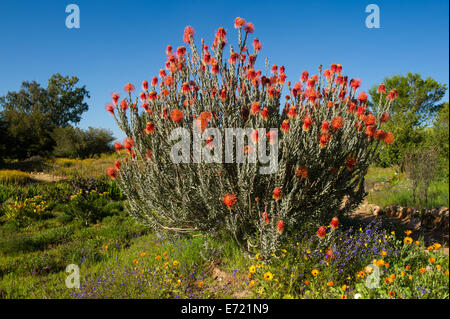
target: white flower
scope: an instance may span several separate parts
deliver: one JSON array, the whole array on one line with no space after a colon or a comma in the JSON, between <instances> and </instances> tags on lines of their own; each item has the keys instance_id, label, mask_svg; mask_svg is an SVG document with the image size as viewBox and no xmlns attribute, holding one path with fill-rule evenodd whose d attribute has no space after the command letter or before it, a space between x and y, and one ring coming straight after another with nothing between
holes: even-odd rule
<instances>
[{"instance_id":1,"label":"white flower","mask_svg":"<svg viewBox=\"0 0 450 319\"><path fill-rule=\"evenodd\" d=\"M354 295L354 299L360 299L362 297L361 294L358 293Z\"/></svg>"}]
</instances>

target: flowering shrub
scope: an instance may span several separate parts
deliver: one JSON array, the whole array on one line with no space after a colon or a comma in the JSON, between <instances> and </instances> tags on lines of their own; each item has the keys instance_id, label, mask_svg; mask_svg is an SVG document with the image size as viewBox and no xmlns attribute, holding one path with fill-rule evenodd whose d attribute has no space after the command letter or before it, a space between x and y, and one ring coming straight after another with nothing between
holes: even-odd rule
<instances>
[{"instance_id":1,"label":"flowering shrub","mask_svg":"<svg viewBox=\"0 0 450 319\"><path fill-rule=\"evenodd\" d=\"M195 44L193 27L187 26L182 40L190 47L191 53L182 45L175 50L168 46L165 66L151 82L144 81L138 98L131 96L135 88L130 82L125 86L126 96L122 101L119 93L114 93L106 109L112 114L127 137L122 144L116 142L115 147L118 152L126 151L128 156L108 168L107 173L115 179L128 200L128 209L131 214L156 230L187 232L203 231L212 233L224 230L231 233L242 249L247 250L258 247L266 258L279 246L287 234L300 227L317 226L356 207L365 195L363 184L368 167L378 153L382 144L393 142L394 136L381 128L388 119L391 102L398 96L395 89L387 93L383 84L379 86L380 100L373 106L369 106L367 93L356 93L362 81L343 76L341 64L334 64L324 71L320 65L318 74L311 75L305 70L297 82L288 81L284 66L265 64L266 76L257 67L256 61L263 45L256 37L252 40L253 51L246 45L255 26L238 17L234 23L239 35L237 46L230 45L228 59L225 54L227 41L227 31L220 27L210 48L202 39L200 50ZM171 140L171 133L178 128L185 128L194 133L188 140L201 138L202 153L221 151L220 140L208 133L209 128L219 129L222 133L228 128L244 128L249 133L243 144L233 140L233 149L243 148L247 160L241 163L220 160L210 163L174 162L171 152L176 142ZM277 169L270 174L261 174L259 169L264 165L250 160L256 153L256 145L266 146L267 140L271 150L277 150ZM261 133L260 129L270 130L266 135Z\"/></svg>"},{"instance_id":2,"label":"flowering shrub","mask_svg":"<svg viewBox=\"0 0 450 319\"><path fill-rule=\"evenodd\" d=\"M84 191L80 189L78 192L70 197L70 201L64 206L64 215L67 220L78 220L84 223L86 226L99 220L108 215L110 215L106 208L108 201L106 197L109 194L106 192L102 193L98 193L96 190Z\"/></svg>"},{"instance_id":3,"label":"flowering shrub","mask_svg":"<svg viewBox=\"0 0 450 319\"><path fill-rule=\"evenodd\" d=\"M0 214L2 210L5 216L6 220L14 223L19 226L28 226L34 220L40 219L47 216L44 215L47 211L48 206L47 202L43 200L42 196L36 196L32 198L28 198L23 201L11 201L4 203L1 207Z\"/></svg>"}]
</instances>

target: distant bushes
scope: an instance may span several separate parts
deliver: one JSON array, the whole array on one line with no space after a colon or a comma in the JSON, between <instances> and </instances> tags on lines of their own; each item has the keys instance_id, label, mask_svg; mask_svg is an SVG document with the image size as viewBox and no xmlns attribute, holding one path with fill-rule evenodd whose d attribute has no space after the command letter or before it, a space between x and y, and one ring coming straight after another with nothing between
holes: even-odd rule
<instances>
[{"instance_id":1,"label":"distant bushes","mask_svg":"<svg viewBox=\"0 0 450 319\"><path fill-rule=\"evenodd\" d=\"M53 130L52 137L56 144L53 150L53 155L56 157L81 158L87 158L109 152L112 150L111 142L115 139L109 130L89 127L86 131L79 128L75 128L71 126L67 127L59 127Z\"/></svg>"},{"instance_id":2,"label":"distant bushes","mask_svg":"<svg viewBox=\"0 0 450 319\"><path fill-rule=\"evenodd\" d=\"M0 184L25 184L31 179L30 174L21 171L15 170L0 170Z\"/></svg>"}]
</instances>

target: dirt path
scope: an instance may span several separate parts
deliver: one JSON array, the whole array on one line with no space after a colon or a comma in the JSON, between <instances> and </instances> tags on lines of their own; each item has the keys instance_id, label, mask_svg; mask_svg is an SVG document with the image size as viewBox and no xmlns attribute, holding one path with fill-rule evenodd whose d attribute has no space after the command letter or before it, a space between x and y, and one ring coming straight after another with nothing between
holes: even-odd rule
<instances>
[{"instance_id":1,"label":"dirt path","mask_svg":"<svg viewBox=\"0 0 450 319\"><path fill-rule=\"evenodd\" d=\"M65 179L65 177L57 176L41 172L37 172L39 173L32 173L30 174L32 179L39 181L48 182L55 182L60 181Z\"/></svg>"}]
</instances>

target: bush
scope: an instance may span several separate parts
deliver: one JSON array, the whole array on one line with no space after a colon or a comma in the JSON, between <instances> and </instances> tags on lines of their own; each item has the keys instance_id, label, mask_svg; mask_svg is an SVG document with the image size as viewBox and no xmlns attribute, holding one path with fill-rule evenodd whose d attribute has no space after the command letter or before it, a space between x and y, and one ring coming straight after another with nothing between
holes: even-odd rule
<instances>
[{"instance_id":1,"label":"bush","mask_svg":"<svg viewBox=\"0 0 450 319\"><path fill-rule=\"evenodd\" d=\"M69 126L67 127L59 127L54 130L52 136L56 143L53 152L54 156L59 157L82 158L92 157L112 150L111 143L115 139L112 135L112 132L107 130L89 127L88 131Z\"/></svg>"},{"instance_id":2,"label":"bush","mask_svg":"<svg viewBox=\"0 0 450 319\"><path fill-rule=\"evenodd\" d=\"M286 76L284 67L272 66L272 77L262 76L255 64L261 45L257 38L253 41L254 53L248 52L246 42L254 26L249 23L242 27L243 19L237 19L239 36L238 51L231 47L228 64L224 54L226 32L222 27L217 31L212 51L203 43L200 52L194 43L192 27L186 27L184 39L190 46L192 54L187 53L185 47L179 47L176 53L168 46L167 70L161 70L160 92L156 92L157 78L153 79L151 86L144 80L141 96L143 112L139 110L131 94L135 87L129 83L124 87L128 97L119 102L119 94L112 94L113 102L107 108L127 137L123 144L116 144L117 149L125 148L130 156L107 169L128 199L128 211L153 229L183 232L201 231L211 233L229 232L243 250L261 249L264 256L268 257L293 231L304 227L317 226L356 207L364 196L364 177L370 164L377 155L383 142L392 143L394 136L380 128L387 121L391 104L397 95L395 89L384 95L379 105L368 108L366 93L356 93L361 80L344 78L341 65L333 64L331 68L310 77L306 71L302 74L301 81L294 84L287 82L288 91L283 112L279 113ZM201 137L201 151L205 159L199 164L193 162L194 155L188 154L178 165L174 159L180 152L171 153L173 148L181 145L170 138L181 128L187 129L189 136L182 136L183 147L188 144L187 153L191 150L190 143ZM247 138L232 141L231 147L245 158L242 164L233 157L231 161L223 162L221 139L227 128L244 128ZM266 130L273 129L268 133L270 154L274 154L272 166L267 167L256 161L256 147L259 146L259 154L266 154ZM207 155L212 156L213 161L205 162ZM380 85L379 91L385 93L384 86Z\"/></svg>"},{"instance_id":3,"label":"bush","mask_svg":"<svg viewBox=\"0 0 450 319\"><path fill-rule=\"evenodd\" d=\"M86 226L96 222L111 214L111 213L108 209L107 203L108 205L107 193L99 193L95 190L89 191L84 191L80 189L76 194L71 196L70 201L63 207L64 211L64 216L66 221L77 220L81 222Z\"/></svg>"},{"instance_id":4,"label":"bush","mask_svg":"<svg viewBox=\"0 0 450 319\"><path fill-rule=\"evenodd\" d=\"M43 200L42 196L36 196L32 198L28 198L23 201L12 200L8 202L8 201L1 206L0 215L4 215L7 221L15 223L19 227L29 226L33 220L43 219L49 216L48 206L45 200Z\"/></svg>"}]
</instances>

